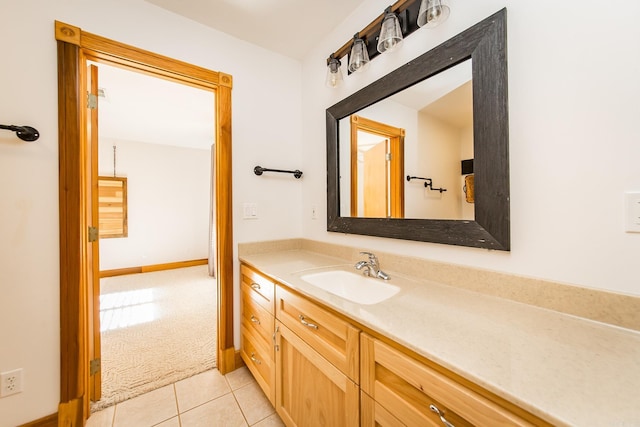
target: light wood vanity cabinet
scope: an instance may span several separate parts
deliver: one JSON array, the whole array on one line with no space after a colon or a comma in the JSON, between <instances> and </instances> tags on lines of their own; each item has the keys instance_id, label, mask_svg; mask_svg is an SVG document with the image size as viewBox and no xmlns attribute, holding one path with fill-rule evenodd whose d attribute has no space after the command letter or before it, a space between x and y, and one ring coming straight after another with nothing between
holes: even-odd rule
<instances>
[{"instance_id":1,"label":"light wood vanity cabinet","mask_svg":"<svg viewBox=\"0 0 640 427\"><path fill-rule=\"evenodd\" d=\"M245 265L241 265L241 357L287 426L351 426L356 427L360 425L360 390L357 383L359 376L359 330L347 322L306 299L282 287Z\"/></svg>"},{"instance_id":2,"label":"light wood vanity cabinet","mask_svg":"<svg viewBox=\"0 0 640 427\"><path fill-rule=\"evenodd\" d=\"M243 264L241 268L241 356L287 426L453 426L546 426L550 425L514 405L488 393L472 383L445 372L442 368L418 356L414 357L400 345L390 345L376 337L360 331L349 318L331 311L271 280Z\"/></svg>"}]
</instances>

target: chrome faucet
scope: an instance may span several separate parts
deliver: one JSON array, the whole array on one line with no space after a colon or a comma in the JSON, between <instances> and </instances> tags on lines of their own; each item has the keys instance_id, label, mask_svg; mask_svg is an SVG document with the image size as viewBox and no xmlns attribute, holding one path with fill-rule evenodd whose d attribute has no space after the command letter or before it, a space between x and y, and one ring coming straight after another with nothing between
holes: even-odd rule
<instances>
[{"instance_id":1,"label":"chrome faucet","mask_svg":"<svg viewBox=\"0 0 640 427\"><path fill-rule=\"evenodd\" d=\"M387 274L382 271L379 266L379 262L377 258L373 253L367 252L360 252L360 254L368 256L368 261L360 261L355 264L355 268L358 270L366 269L362 273L367 276L379 278L385 280L389 280L390 278Z\"/></svg>"}]
</instances>

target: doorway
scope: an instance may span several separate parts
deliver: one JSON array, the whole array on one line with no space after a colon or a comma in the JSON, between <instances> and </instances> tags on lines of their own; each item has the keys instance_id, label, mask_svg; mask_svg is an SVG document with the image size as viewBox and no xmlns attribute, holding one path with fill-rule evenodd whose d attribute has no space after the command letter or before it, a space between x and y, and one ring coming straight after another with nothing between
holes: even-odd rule
<instances>
[{"instance_id":1,"label":"doorway","mask_svg":"<svg viewBox=\"0 0 640 427\"><path fill-rule=\"evenodd\" d=\"M59 409L59 421L60 425L81 426L88 416L90 395L96 384L90 375L90 362L96 349L94 342L97 293L94 286L98 280L97 239L91 239L91 228L96 226L97 208L91 202L97 190L97 150L93 143L92 133L95 129L87 108L89 100L84 89L91 77L86 68L87 61L108 64L129 69L214 92L216 117L214 123L216 141L214 182L216 210L218 214L216 237L217 288L218 292L217 317L218 328L217 351L218 368L223 374L235 369L236 361L233 334L233 260L231 210L231 95L232 79L230 75L209 70L129 46L85 32L71 25L56 22L55 35L58 42L59 136L60 254L61 370L61 401Z\"/></svg>"},{"instance_id":2,"label":"doorway","mask_svg":"<svg viewBox=\"0 0 640 427\"><path fill-rule=\"evenodd\" d=\"M350 117L351 161L351 217L380 218L404 218L404 141L405 129L395 127L360 116L354 114Z\"/></svg>"},{"instance_id":3,"label":"doorway","mask_svg":"<svg viewBox=\"0 0 640 427\"><path fill-rule=\"evenodd\" d=\"M90 106L98 111L98 252L100 276L96 291L99 295L99 353L92 356L99 361L100 380L92 390L91 413L213 368L216 364L216 279L210 276L206 265L210 252L216 253L209 240L209 228L216 223L211 201L212 168L211 153L214 140L215 100L214 92L103 63L90 63L89 68L95 68L98 86L97 101Z\"/></svg>"}]
</instances>

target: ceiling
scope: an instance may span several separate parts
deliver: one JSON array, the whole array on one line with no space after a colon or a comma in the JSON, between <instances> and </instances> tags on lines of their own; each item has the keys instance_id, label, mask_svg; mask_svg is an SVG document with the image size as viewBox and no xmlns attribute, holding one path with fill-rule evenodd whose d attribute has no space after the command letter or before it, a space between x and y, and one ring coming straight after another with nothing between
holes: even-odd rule
<instances>
[{"instance_id":1,"label":"ceiling","mask_svg":"<svg viewBox=\"0 0 640 427\"><path fill-rule=\"evenodd\" d=\"M105 96L99 99L100 140L107 143L113 140L142 142L208 149L213 141L214 105L214 94L207 91L99 63L99 87L104 90ZM150 3L240 39L295 59L301 60L309 49L309 45L318 41L364 1L361 0L144 0Z\"/></svg>"},{"instance_id":2,"label":"ceiling","mask_svg":"<svg viewBox=\"0 0 640 427\"><path fill-rule=\"evenodd\" d=\"M130 141L204 149L209 149L214 140L215 106L214 93L201 89L136 72L98 63L98 86L104 92L104 96L99 97L98 107L99 117L99 141L106 143Z\"/></svg>"},{"instance_id":3,"label":"ceiling","mask_svg":"<svg viewBox=\"0 0 640 427\"><path fill-rule=\"evenodd\" d=\"M326 35L328 31L334 28L359 6L364 0L145 0L150 3L210 27L269 50L300 60L305 56L311 46Z\"/></svg>"},{"instance_id":4,"label":"ceiling","mask_svg":"<svg viewBox=\"0 0 640 427\"><path fill-rule=\"evenodd\" d=\"M206 149L210 148L214 138L214 93L146 75L99 63L99 86L107 95L99 100L100 123L99 128L101 140L105 142L118 141L134 141ZM307 50L307 45L321 38L328 28L333 28L364 0L144 0L270 50L295 58L302 58ZM464 65L453 67L447 74L447 79L431 78L429 86L422 84L394 96L396 101L419 110L469 79L471 73L470 60Z\"/></svg>"}]
</instances>

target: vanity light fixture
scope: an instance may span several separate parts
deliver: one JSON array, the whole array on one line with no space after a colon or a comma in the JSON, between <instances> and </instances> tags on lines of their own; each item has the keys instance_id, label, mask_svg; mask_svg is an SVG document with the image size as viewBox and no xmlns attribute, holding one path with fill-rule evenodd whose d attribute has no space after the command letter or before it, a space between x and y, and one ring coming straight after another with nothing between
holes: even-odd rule
<instances>
[{"instance_id":1,"label":"vanity light fixture","mask_svg":"<svg viewBox=\"0 0 640 427\"><path fill-rule=\"evenodd\" d=\"M367 69L370 61L368 53L368 49L366 44L364 40L360 38L359 33L355 33L353 40L353 44L349 55L349 59L348 68L350 72L361 72Z\"/></svg>"},{"instance_id":2,"label":"vanity light fixture","mask_svg":"<svg viewBox=\"0 0 640 427\"><path fill-rule=\"evenodd\" d=\"M421 0L421 3L418 15L417 24L419 27L430 28L436 27L447 19L450 13L450 8L440 0Z\"/></svg>"},{"instance_id":3,"label":"vanity light fixture","mask_svg":"<svg viewBox=\"0 0 640 427\"><path fill-rule=\"evenodd\" d=\"M391 11L391 5L385 9L384 16L381 27L380 35L378 39L377 48L378 52L383 53L391 50L401 43L403 39L402 32L397 14Z\"/></svg>"},{"instance_id":4,"label":"vanity light fixture","mask_svg":"<svg viewBox=\"0 0 640 427\"><path fill-rule=\"evenodd\" d=\"M328 60L326 78L325 82L326 86L333 88L338 86L343 81L343 77L341 69L341 61L333 56L335 54L331 54Z\"/></svg>"},{"instance_id":5,"label":"vanity light fixture","mask_svg":"<svg viewBox=\"0 0 640 427\"><path fill-rule=\"evenodd\" d=\"M446 20L450 13L450 7L442 0L397 0L394 4L386 8L383 13L354 35L353 39L349 40L337 50L331 53L326 63L328 67L326 85L330 87L337 87L342 79L339 65L342 58L348 55L348 73L361 72L367 69L370 61L378 55L394 48L405 38L422 27L433 28Z\"/></svg>"}]
</instances>

